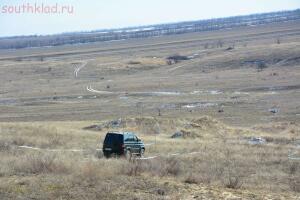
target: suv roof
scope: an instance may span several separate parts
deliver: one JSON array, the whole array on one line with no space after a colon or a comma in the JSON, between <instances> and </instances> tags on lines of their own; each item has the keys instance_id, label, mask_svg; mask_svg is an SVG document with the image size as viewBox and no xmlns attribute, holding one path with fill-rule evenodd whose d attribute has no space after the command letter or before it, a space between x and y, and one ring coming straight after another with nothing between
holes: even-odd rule
<instances>
[{"instance_id":1,"label":"suv roof","mask_svg":"<svg viewBox=\"0 0 300 200\"><path fill-rule=\"evenodd\" d=\"M132 132L121 132L115 131L117 132L108 132L108 134L118 134L122 135L127 134L135 134Z\"/></svg>"}]
</instances>

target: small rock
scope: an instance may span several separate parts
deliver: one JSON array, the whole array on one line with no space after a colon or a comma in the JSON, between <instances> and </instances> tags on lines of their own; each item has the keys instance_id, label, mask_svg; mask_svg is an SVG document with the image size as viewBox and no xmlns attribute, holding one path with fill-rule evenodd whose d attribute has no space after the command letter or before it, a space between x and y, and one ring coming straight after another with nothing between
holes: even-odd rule
<instances>
[{"instance_id":1,"label":"small rock","mask_svg":"<svg viewBox=\"0 0 300 200\"><path fill-rule=\"evenodd\" d=\"M158 189L157 192L159 195L164 196L165 195L165 191L162 189Z\"/></svg>"},{"instance_id":2,"label":"small rock","mask_svg":"<svg viewBox=\"0 0 300 200\"><path fill-rule=\"evenodd\" d=\"M229 47L225 50L228 51L235 49L232 47Z\"/></svg>"},{"instance_id":3,"label":"small rock","mask_svg":"<svg viewBox=\"0 0 300 200\"><path fill-rule=\"evenodd\" d=\"M177 132L176 132L170 137L173 138L179 138L183 137L183 132L179 131Z\"/></svg>"},{"instance_id":4,"label":"small rock","mask_svg":"<svg viewBox=\"0 0 300 200\"><path fill-rule=\"evenodd\" d=\"M249 140L249 144L257 145L261 144L265 144L266 142L267 141L263 138L259 137L253 137Z\"/></svg>"},{"instance_id":5,"label":"small rock","mask_svg":"<svg viewBox=\"0 0 300 200\"><path fill-rule=\"evenodd\" d=\"M274 114L275 114L279 112L279 108L273 108L269 109L269 113L270 112Z\"/></svg>"}]
</instances>

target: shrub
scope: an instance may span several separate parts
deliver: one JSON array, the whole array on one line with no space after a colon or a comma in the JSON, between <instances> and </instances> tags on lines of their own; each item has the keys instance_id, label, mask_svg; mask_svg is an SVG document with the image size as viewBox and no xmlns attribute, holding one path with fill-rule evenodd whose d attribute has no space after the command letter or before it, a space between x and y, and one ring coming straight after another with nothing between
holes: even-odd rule
<instances>
[{"instance_id":1,"label":"shrub","mask_svg":"<svg viewBox=\"0 0 300 200\"><path fill-rule=\"evenodd\" d=\"M54 173L59 174L68 172L69 170L65 163L62 162L62 158L58 159L56 155L54 154L49 154L36 153L28 155L24 157L18 157L16 161L12 163L12 166L15 172L20 173L36 174L47 173Z\"/></svg>"},{"instance_id":2,"label":"shrub","mask_svg":"<svg viewBox=\"0 0 300 200\"><path fill-rule=\"evenodd\" d=\"M259 72L263 71L266 67L267 69L267 66L265 62L263 61L259 61L259 63L258 61L256 65L258 72Z\"/></svg>"},{"instance_id":3,"label":"shrub","mask_svg":"<svg viewBox=\"0 0 300 200\"><path fill-rule=\"evenodd\" d=\"M169 62L174 61L172 62L177 63L184 60L188 60L190 59L186 56L184 56L178 55L177 54L172 56L167 57L167 59Z\"/></svg>"},{"instance_id":4,"label":"shrub","mask_svg":"<svg viewBox=\"0 0 300 200\"><path fill-rule=\"evenodd\" d=\"M164 172L168 175L171 175L176 176L180 174L182 167L182 166L180 162L177 158L171 157L172 158L168 158L165 162L166 162L166 172Z\"/></svg>"},{"instance_id":5,"label":"shrub","mask_svg":"<svg viewBox=\"0 0 300 200\"><path fill-rule=\"evenodd\" d=\"M142 172L145 171L145 167L142 164L140 160L132 160L132 162L129 162L129 163L126 168L123 169L126 171L124 171L126 175L131 176L137 176L141 175Z\"/></svg>"},{"instance_id":6,"label":"shrub","mask_svg":"<svg viewBox=\"0 0 300 200\"><path fill-rule=\"evenodd\" d=\"M291 175L293 175L297 173L297 172L300 168L300 164L297 162L289 162L288 165L288 173Z\"/></svg>"},{"instance_id":7,"label":"shrub","mask_svg":"<svg viewBox=\"0 0 300 200\"><path fill-rule=\"evenodd\" d=\"M281 44L281 42L280 38L277 38L276 40L276 44Z\"/></svg>"},{"instance_id":8,"label":"shrub","mask_svg":"<svg viewBox=\"0 0 300 200\"><path fill-rule=\"evenodd\" d=\"M149 160L133 160L129 162L121 169L121 173L122 173L129 176L138 176L142 174L140 173L147 172L155 176L178 176L182 171L182 163L177 159L173 157L169 158L160 158Z\"/></svg>"},{"instance_id":9,"label":"shrub","mask_svg":"<svg viewBox=\"0 0 300 200\"><path fill-rule=\"evenodd\" d=\"M98 166L90 162L86 162L88 163L84 163L80 170L79 168L80 173L79 176L80 180L85 182L87 185L91 186L96 184L98 180L99 176L98 175Z\"/></svg>"},{"instance_id":10,"label":"shrub","mask_svg":"<svg viewBox=\"0 0 300 200\"><path fill-rule=\"evenodd\" d=\"M222 48L224 44L225 43L221 40L218 40L217 43L217 47Z\"/></svg>"},{"instance_id":11,"label":"shrub","mask_svg":"<svg viewBox=\"0 0 300 200\"><path fill-rule=\"evenodd\" d=\"M0 151L9 151L11 147L9 143L6 141L0 140Z\"/></svg>"},{"instance_id":12,"label":"shrub","mask_svg":"<svg viewBox=\"0 0 300 200\"><path fill-rule=\"evenodd\" d=\"M299 193L300 191L300 180L298 176L292 176L289 180L289 185L292 191Z\"/></svg>"},{"instance_id":13,"label":"shrub","mask_svg":"<svg viewBox=\"0 0 300 200\"><path fill-rule=\"evenodd\" d=\"M190 174L185 178L184 182L190 184L199 184L200 182L198 178L198 176L197 178L194 174Z\"/></svg>"},{"instance_id":14,"label":"shrub","mask_svg":"<svg viewBox=\"0 0 300 200\"><path fill-rule=\"evenodd\" d=\"M243 184L240 177L237 175L232 175L232 174L228 176L224 183L225 187L233 189L237 189L241 188L242 184Z\"/></svg>"},{"instance_id":15,"label":"shrub","mask_svg":"<svg viewBox=\"0 0 300 200\"><path fill-rule=\"evenodd\" d=\"M134 65L141 64L141 62L139 61L129 61L128 64Z\"/></svg>"}]
</instances>

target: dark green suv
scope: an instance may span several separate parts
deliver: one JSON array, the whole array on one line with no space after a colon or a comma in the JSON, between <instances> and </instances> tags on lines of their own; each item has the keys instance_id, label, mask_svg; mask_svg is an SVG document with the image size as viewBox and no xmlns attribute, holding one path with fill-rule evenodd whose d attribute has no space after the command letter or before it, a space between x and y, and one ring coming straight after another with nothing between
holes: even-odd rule
<instances>
[{"instance_id":1,"label":"dark green suv","mask_svg":"<svg viewBox=\"0 0 300 200\"><path fill-rule=\"evenodd\" d=\"M133 133L129 132L108 132L105 138L103 145L103 153L106 158L108 158L112 155L120 155L118 156L125 155L128 159L129 157L130 159L132 155L144 156L143 155L145 151L145 146L143 142Z\"/></svg>"}]
</instances>

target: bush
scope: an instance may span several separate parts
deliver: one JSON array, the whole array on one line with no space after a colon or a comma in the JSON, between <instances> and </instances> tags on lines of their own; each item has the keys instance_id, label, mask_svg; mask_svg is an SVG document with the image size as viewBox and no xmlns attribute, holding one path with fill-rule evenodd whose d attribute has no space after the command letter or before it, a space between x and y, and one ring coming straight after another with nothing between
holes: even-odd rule
<instances>
[{"instance_id":1,"label":"bush","mask_svg":"<svg viewBox=\"0 0 300 200\"><path fill-rule=\"evenodd\" d=\"M90 162L86 162L88 163L84 163L82 167L79 170L79 175L80 181L84 181L87 185L92 186L96 184L99 178L98 167L100 167Z\"/></svg>"},{"instance_id":2,"label":"bush","mask_svg":"<svg viewBox=\"0 0 300 200\"><path fill-rule=\"evenodd\" d=\"M133 160L127 164L122 168L121 173L122 173L129 176L138 176L142 174L140 173L147 172L155 176L178 176L182 171L182 163L177 159L173 157L169 158L160 158L149 160Z\"/></svg>"},{"instance_id":3,"label":"bush","mask_svg":"<svg viewBox=\"0 0 300 200\"><path fill-rule=\"evenodd\" d=\"M0 140L0 151L9 151L11 149L11 145L6 141Z\"/></svg>"},{"instance_id":4,"label":"bush","mask_svg":"<svg viewBox=\"0 0 300 200\"><path fill-rule=\"evenodd\" d=\"M298 176L292 176L289 180L289 185L291 190L295 192L300 193L300 180Z\"/></svg>"},{"instance_id":5,"label":"bush","mask_svg":"<svg viewBox=\"0 0 300 200\"><path fill-rule=\"evenodd\" d=\"M172 60L174 63L177 63L184 60L188 60L190 59L186 56L176 55L171 56L167 57L167 60L171 63Z\"/></svg>"},{"instance_id":6,"label":"bush","mask_svg":"<svg viewBox=\"0 0 300 200\"><path fill-rule=\"evenodd\" d=\"M257 62L256 66L257 64L257 69L259 72L265 70L263 69L267 68L267 66L265 62L264 61L261 61Z\"/></svg>"},{"instance_id":7,"label":"bush","mask_svg":"<svg viewBox=\"0 0 300 200\"><path fill-rule=\"evenodd\" d=\"M16 161L12 163L11 163L13 168L15 172L20 173L35 174L50 173L54 173L59 174L68 172L69 170L65 163L62 162L62 158L58 159L56 155L54 154L48 154L36 153L34 154L27 155L24 157L18 157Z\"/></svg>"},{"instance_id":8,"label":"bush","mask_svg":"<svg viewBox=\"0 0 300 200\"><path fill-rule=\"evenodd\" d=\"M222 48L224 44L225 43L221 40L218 40L217 42L217 46L218 48Z\"/></svg>"},{"instance_id":9,"label":"bush","mask_svg":"<svg viewBox=\"0 0 300 200\"><path fill-rule=\"evenodd\" d=\"M129 61L128 64L134 65L141 64L141 62L137 61Z\"/></svg>"},{"instance_id":10,"label":"bush","mask_svg":"<svg viewBox=\"0 0 300 200\"><path fill-rule=\"evenodd\" d=\"M225 181L224 184L226 188L237 189L241 188L242 184L243 184L240 177L237 175L229 175Z\"/></svg>"},{"instance_id":11,"label":"bush","mask_svg":"<svg viewBox=\"0 0 300 200\"><path fill-rule=\"evenodd\" d=\"M185 178L184 182L190 184L199 184L200 182L198 178L198 176L197 178L194 174L190 174Z\"/></svg>"},{"instance_id":12,"label":"bush","mask_svg":"<svg viewBox=\"0 0 300 200\"><path fill-rule=\"evenodd\" d=\"M289 162L288 165L288 173L292 175L296 174L297 172L300 168L300 164L297 162Z\"/></svg>"},{"instance_id":13,"label":"bush","mask_svg":"<svg viewBox=\"0 0 300 200\"><path fill-rule=\"evenodd\" d=\"M126 175L131 176L137 176L142 175L140 174L144 171L146 171L145 168L142 164L140 160L132 160L132 162L130 162L126 168L123 169L126 171L124 171Z\"/></svg>"},{"instance_id":14,"label":"bush","mask_svg":"<svg viewBox=\"0 0 300 200\"><path fill-rule=\"evenodd\" d=\"M182 169L182 166L180 162L177 158L171 157L172 158L168 158L165 162L166 162L165 174L170 175L176 176L180 174Z\"/></svg>"}]
</instances>

